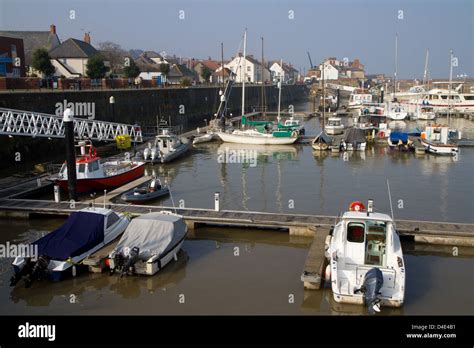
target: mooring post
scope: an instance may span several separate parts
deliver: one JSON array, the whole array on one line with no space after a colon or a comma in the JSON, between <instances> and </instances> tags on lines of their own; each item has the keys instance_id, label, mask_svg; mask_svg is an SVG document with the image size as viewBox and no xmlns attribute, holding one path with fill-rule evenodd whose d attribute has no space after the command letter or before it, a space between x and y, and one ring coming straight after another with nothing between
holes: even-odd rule
<instances>
[{"instance_id":1,"label":"mooring post","mask_svg":"<svg viewBox=\"0 0 474 348\"><path fill-rule=\"evenodd\" d=\"M60 189L58 185L54 185L54 199L56 203L59 203L60 201Z\"/></svg>"},{"instance_id":2,"label":"mooring post","mask_svg":"<svg viewBox=\"0 0 474 348\"><path fill-rule=\"evenodd\" d=\"M337 89L337 93L336 110L339 110L340 104L340 88L338 85Z\"/></svg>"},{"instance_id":3,"label":"mooring post","mask_svg":"<svg viewBox=\"0 0 474 348\"><path fill-rule=\"evenodd\" d=\"M70 200L78 201L76 187L77 183L76 168L75 154L74 141L74 119L72 110L68 107L63 114L63 120L65 127L66 151L67 172L68 178L68 191Z\"/></svg>"},{"instance_id":4,"label":"mooring post","mask_svg":"<svg viewBox=\"0 0 474 348\"><path fill-rule=\"evenodd\" d=\"M214 196L215 204L215 211L220 211L220 194L219 192L215 192Z\"/></svg>"},{"instance_id":5,"label":"mooring post","mask_svg":"<svg viewBox=\"0 0 474 348\"><path fill-rule=\"evenodd\" d=\"M384 89L385 88L381 87L381 92L380 99L381 99L380 103L383 103L384 101Z\"/></svg>"},{"instance_id":6,"label":"mooring post","mask_svg":"<svg viewBox=\"0 0 474 348\"><path fill-rule=\"evenodd\" d=\"M103 206L105 210L106 207L106 203L107 191L105 188L104 193L104 199Z\"/></svg>"}]
</instances>

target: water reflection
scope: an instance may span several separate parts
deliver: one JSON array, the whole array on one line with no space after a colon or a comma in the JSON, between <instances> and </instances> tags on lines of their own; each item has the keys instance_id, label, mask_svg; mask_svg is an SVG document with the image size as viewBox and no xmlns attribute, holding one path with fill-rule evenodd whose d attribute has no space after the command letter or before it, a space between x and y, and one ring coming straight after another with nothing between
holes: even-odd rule
<instances>
[{"instance_id":1,"label":"water reflection","mask_svg":"<svg viewBox=\"0 0 474 348\"><path fill-rule=\"evenodd\" d=\"M66 304L70 303L72 295L79 303L82 296L99 296L106 289L117 294L122 298L127 299L131 299L139 297L143 290L152 293L159 291L166 291L166 289L173 287L186 277L186 267L189 257L185 250L181 250L178 254L178 261L169 264L155 276L132 276L120 278L118 275L110 276L106 273L84 273L75 278L70 279L66 279L60 282L40 281L33 283L32 288L25 288L21 283L10 291L10 298L13 303L19 303L23 301L27 306L38 307L45 307L51 305L54 299Z\"/></svg>"}]
</instances>

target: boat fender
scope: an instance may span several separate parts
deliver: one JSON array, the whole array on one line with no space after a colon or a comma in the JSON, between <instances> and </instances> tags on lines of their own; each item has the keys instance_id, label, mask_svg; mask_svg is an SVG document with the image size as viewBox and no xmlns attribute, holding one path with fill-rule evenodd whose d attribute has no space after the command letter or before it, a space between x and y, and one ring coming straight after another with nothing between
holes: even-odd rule
<instances>
[{"instance_id":1,"label":"boat fender","mask_svg":"<svg viewBox=\"0 0 474 348\"><path fill-rule=\"evenodd\" d=\"M77 273L76 267L74 264L72 267L72 276L75 277L76 277Z\"/></svg>"},{"instance_id":2,"label":"boat fender","mask_svg":"<svg viewBox=\"0 0 474 348\"><path fill-rule=\"evenodd\" d=\"M328 281L332 280L331 279L331 269L330 264L328 264L325 269L324 279Z\"/></svg>"}]
</instances>

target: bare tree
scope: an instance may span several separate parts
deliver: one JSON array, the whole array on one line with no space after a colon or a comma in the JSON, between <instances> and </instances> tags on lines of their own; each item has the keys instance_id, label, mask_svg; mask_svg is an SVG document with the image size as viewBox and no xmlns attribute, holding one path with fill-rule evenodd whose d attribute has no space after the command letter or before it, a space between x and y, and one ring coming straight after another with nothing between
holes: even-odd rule
<instances>
[{"instance_id":1,"label":"bare tree","mask_svg":"<svg viewBox=\"0 0 474 348\"><path fill-rule=\"evenodd\" d=\"M127 63L126 59L131 59L127 57L127 52L122 49L120 45L109 41L98 43L98 47L101 52L102 56L110 63L110 70L112 74L115 74L122 71L125 65L127 67Z\"/></svg>"}]
</instances>

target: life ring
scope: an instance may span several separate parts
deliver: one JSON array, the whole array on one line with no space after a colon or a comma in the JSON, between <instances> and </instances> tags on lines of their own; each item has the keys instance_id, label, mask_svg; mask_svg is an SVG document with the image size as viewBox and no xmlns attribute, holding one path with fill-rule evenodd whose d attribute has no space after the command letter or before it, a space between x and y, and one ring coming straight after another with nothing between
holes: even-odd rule
<instances>
[{"instance_id":1,"label":"life ring","mask_svg":"<svg viewBox=\"0 0 474 348\"><path fill-rule=\"evenodd\" d=\"M385 138L385 134L384 131L380 131L378 134L379 138Z\"/></svg>"},{"instance_id":2,"label":"life ring","mask_svg":"<svg viewBox=\"0 0 474 348\"><path fill-rule=\"evenodd\" d=\"M358 201L355 201L350 204L349 209L351 211L361 212L365 210L365 206L362 202Z\"/></svg>"},{"instance_id":3,"label":"life ring","mask_svg":"<svg viewBox=\"0 0 474 348\"><path fill-rule=\"evenodd\" d=\"M95 148L91 146L89 149L89 156L93 158L97 156L97 152Z\"/></svg>"}]
</instances>

